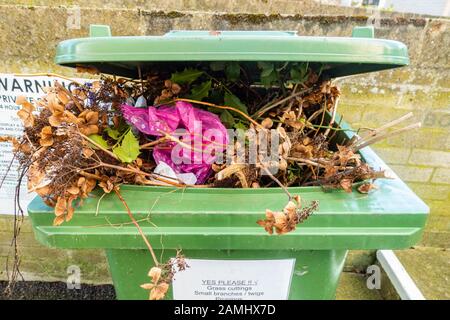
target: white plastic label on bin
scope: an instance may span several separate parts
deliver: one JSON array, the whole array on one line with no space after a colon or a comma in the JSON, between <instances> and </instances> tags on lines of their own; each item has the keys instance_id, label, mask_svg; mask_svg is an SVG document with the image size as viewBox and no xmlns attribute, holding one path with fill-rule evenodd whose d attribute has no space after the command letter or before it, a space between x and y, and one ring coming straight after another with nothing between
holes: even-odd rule
<instances>
[{"instance_id":1,"label":"white plastic label on bin","mask_svg":"<svg viewBox=\"0 0 450 320\"><path fill-rule=\"evenodd\" d=\"M185 271L176 272L173 283L173 300L270 300L284 300L288 299L291 280L296 259L263 260L218 260L186 259L188 267Z\"/></svg>"}]
</instances>

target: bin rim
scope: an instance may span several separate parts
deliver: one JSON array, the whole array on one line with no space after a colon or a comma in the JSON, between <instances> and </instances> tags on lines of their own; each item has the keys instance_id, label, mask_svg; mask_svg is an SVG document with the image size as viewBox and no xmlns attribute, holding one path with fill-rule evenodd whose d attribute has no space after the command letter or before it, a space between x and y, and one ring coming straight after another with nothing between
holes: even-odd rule
<instances>
[{"instance_id":1,"label":"bin rim","mask_svg":"<svg viewBox=\"0 0 450 320\"><path fill-rule=\"evenodd\" d=\"M255 62L261 61L272 62L308 62L326 65L323 72L331 77L336 77L400 67L410 64L406 45L398 41L373 38L373 27L358 27L354 28L352 37L302 36L293 31L194 31L175 30L160 36L110 36L109 26L91 26L91 37L73 39L60 42L57 47L55 62L60 65L72 67L79 65L96 67L100 72L136 78L138 67L144 67L158 63L176 63L226 61Z\"/></svg>"}]
</instances>

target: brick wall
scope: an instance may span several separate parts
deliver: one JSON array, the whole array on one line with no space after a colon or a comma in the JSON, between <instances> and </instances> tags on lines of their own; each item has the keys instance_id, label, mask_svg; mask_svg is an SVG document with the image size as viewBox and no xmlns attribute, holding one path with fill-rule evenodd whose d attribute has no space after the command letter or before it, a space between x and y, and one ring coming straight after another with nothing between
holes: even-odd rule
<instances>
[{"instance_id":1,"label":"brick wall","mask_svg":"<svg viewBox=\"0 0 450 320\"><path fill-rule=\"evenodd\" d=\"M450 46L449 21L409 15L386 13L381 16L380 24L376 29L376 37L403 41L408 45L412 65L401 69L347 78L339 80L343 93L339 109L344 118L355 127L375 127L411 111L415 113L415 119L423 121L423 127L419 130L375 144L375 149L381 156L432 209L422 244L427 246L450 247L450 212L448 208L450 188L450 112L449 103L450 71L447 52ZM53 62L54 49L59 40L87 36L87 26L92 23L111 24L114 35L131 35L160 34L173 29L239 29L296 30L305 35L349 36L354 25L365 25L371 13L361 9L321 7L312 1L245 1L245 5L241 6L242 0L237 0L218 6L225 13L216 13L211 9L206 9L201 12L188 11L168 12L180 7L180 1L163 1L145 2L145 10L161 10L168 7L167 12L162 11L131 10L126 8L108 9L96 7L101 1L90 0L90 8L81 7L81 29L66 29L68 12L66 7L16 6L0 5L0 41L2 45L0 52L0 73L31 72L56 72L70 76L74 75L72 70L55 66ZM41 246L34 239L29 221L26 221L21 238L23 270L27 279L65 279L67 267L72 264L83 265L83 281L110 282L104 254L97 250L78 251L49 249ZM10 216L0 216L0 266L4 265L8 253L12 229L12 220ZM276 3L290 2L291 7L283 7L283 15L262 13L276 10ZM28 5L44 1L21 1ZM190 11L195 9L193 2L188 1ZM5 272L0 270L0 279L5 277ZM1 4L20 1L0 1ZM62 4L60 0L54 0L54 4Z\"/></svg>"},{"instance_id":2,"label":"brick wall","mask_svg":"<svg viewBox=\"0 0 450 320\"><path fill-rule=\"evenodd\" d=\"M343 92L339 108L344 117L355 127L377 127L390 120L412 111L416 120L422 122L422 128L407 134L381 141L373 146L378 153L403 180L430 206L431 211L422 245L449 247L450 240L450 153L450 80L448 59L433 54L449 44L448 22L428 21L424 28L417 28L416 39L422 40L418 42L414 39L410 41L399 35L398 39L410 44L411 66L397 70L380 72L372 75L350 77L340 81Z\"/></svg>"}]
</instances>

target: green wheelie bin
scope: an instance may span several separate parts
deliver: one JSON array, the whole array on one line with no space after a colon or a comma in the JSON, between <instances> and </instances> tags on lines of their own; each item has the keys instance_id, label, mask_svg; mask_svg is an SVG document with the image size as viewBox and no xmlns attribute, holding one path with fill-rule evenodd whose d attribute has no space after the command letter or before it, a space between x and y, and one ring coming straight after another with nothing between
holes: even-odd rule
<instances>
[{"instance_id":1,"label":"green wheelie bin","mask_svg":"<svg viewBox=\"0 0 450 320\"><path fill-rule=\"evenodd\" d=\"M177 273L166 298L171 299L334 299L337 285L349 249L398 249L410 247L420 240L429 209L399 178L378 181L379 190L368 195L341 191L325 192L319 187L290 187L291 194L298 194L306 201L319 200L319 209L293 232L280 236L267 234L256 222L264 216L266 208L283 208L286 202L284 191L278 188L241 189L223 188L177 188L127 185L121 187L121 193L156 251L156 255L164 261L175 256L176 250L182 248L190 266L187 270ZM409 65L407 47L401 42L374 38L372 27L355 28L351 37L315 37L297 36L295 32L261 31L227 31L210 33L206 31L173 31L163 36L111 37L109 26L91 26L91 37L63 41L57 46L56 63L67 67L93 66L104 73L137 78L138 67L145 70L156 64L169 63L188 65L193 62L234 61L253 63L260 61L306 61L323 67L323 72L333 78ZM149 281L147 274L153 263L137 230L130 222L126 211L116 195L110 194L104 197L97 212L98 199L102 193L98 189L77 211L72 220L60 226L52 226L54 211L37 196L27 207L36 237L43 244L50 247L76 249L103 248L106 252L116 293L119 299L148 299L148 292L139 286ZM376 169L389 169L386 164L367 146L359 151L363 160ZM336 139L351 138L353 131L342 130ZM349 129L342 121L341 127Z\"/></svg>"}]
</instances>

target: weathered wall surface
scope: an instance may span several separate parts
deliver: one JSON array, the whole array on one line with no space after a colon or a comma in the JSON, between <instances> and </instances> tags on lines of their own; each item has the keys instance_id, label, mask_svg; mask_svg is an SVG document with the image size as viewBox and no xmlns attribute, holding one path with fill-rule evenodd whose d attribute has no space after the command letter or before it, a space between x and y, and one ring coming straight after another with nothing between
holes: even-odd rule
<instances>
[{"instance_id":1,"label":"weathered wall surface","mask_svg":"<svg viewBox=\"0 0 450 320\"><path fill-rule=\"evenodd\" d=\"M339 80L343 92L339 110L354 127L375 127L413 110L416 119L423 122L423 128L400 137L392 138L377 144L373 147L409 185L420 196L431 206L431 214L422 243L428 246L449 247L450 239L450 136L450 74L448 51L450 44L449 21L410 15L386 13L377 20L376 37L403 41L410 49L411 65L401 69L351 77ZM353 26L366 24L372 13L357 9L322 6L314 1L239 1L144 1L109 1L107 8L99 1L24 1L12 1L23 5L0 5L0 73L55 72L70 76L74 75L72 70L53 65L54 48L60 40L86 36L91 23L111 25L114 35L144 35L161 34L172 29L189 29L222 30L243 29L250 30L273 29L296 30L303 35L349 36ZM81 252L45 249L34 240L29 222L26 222L22 235L23 269L29 272L26 279L39 278L54 279L64 277L68 264L81 264L85 281L108 282L109 277L103 253L93 250ZM6 260L12 228L12 217L2 216L0 220L0 266ZM67 20L73 18L73 12L69 7L59 6L65 3L80 5L81 28L67 28ZM46 3L53 3L56 7L40 6ZM136 4L141 5L141 9L132 9ZM0 4L13 2L0 0Z\"/></svg>"}]
</instances>

